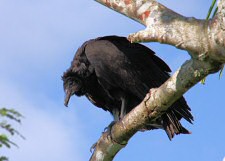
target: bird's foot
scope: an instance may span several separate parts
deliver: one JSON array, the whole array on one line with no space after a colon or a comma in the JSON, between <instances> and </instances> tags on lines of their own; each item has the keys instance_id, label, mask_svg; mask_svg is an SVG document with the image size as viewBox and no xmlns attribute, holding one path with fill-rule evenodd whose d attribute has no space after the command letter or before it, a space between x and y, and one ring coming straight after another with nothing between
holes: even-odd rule
<instances>
[{"instance_id":1,"label":"bird's foot","mask_svg":"<svg viewBox=\"0 0 225 161\"><path fill-rule=\"evenodd\" d=\"M106 128L105 126L103 133L107 131L109 131L109 135L106 137L111 137L111 130L112 126L116 123L116 121L112 121ZM90 151L91 153L95 150L97 143L98 142L94 143L90 148Z\"/></svg>"},{"instance_id":2,"label":"bird's foot","mask_svg":"<svg viewBox=\"0 0 225 161\"><path fill-rule=\"evenodd\" d=\"M105 127L103 132L110 131L111 131L112 126L116 123L116 121L112 121L107 127Z\"/></svg>"},{"instance_id":3,"label":"bird's foot","mask_svg":"<svg viewBox=\"0 0 225 161\"><path fill-rule=\"evenodd\" d=\"M118 121L113 121L104 129L104 133L105 132L109 131L108 132L107 138L110 140L112 139L111 132L113 125Z\"/></svg>"},{"instance_id":4,"label":"bird's foot","mask_svg":"<svg viewBox=\"0 0 225 161\"><path fill-rule=\"evenodd\" d=\"M90 148L90 151L91 153L95 150L97 143L98 142L94 143Z\"/></svg>"},{"instance_id":5,"label":"bird's foot","mask_svg":"<svg viewBox=\"0 0 225 161\"><path fill-rule=\"evenodd\" d=\"M108 132L107 137L107 138L111 140L112 139L111 134L111 130L113 126L117 121L113 121L106 127L105 127L103 132L102 133ZM90 148L90 152L92 153L95 149L97 145L98 142L94 143Z\"/></svg>"}]
</instances>

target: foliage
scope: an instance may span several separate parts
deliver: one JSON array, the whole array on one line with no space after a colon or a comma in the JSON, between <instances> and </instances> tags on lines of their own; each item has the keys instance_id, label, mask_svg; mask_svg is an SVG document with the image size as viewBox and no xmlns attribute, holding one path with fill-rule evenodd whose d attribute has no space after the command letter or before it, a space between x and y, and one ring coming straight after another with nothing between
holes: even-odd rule
<instances>
[{"instance_id":1,"label":"foliage","mask_svg":"<svg viewBox=\"0 0 225 161\"><path fill-rule=\"evenodd\" d=\"M8 158L7 158L3 156L4 157L0 157L0 161L8 161Z\"/></svg>"},{"instance_id":2,"label":"foliage","mask_svg":"<svg viewBox=\"0 0 225 161\"><path fill-rule=\"evenodd\" d=\"M0 135L0 148L2 148L4 146L8 148L10 148L12 144L13 145L17 147L18 147L15 143L10 140L7 134L10 134L11 136L15 135L15 134L20 136L20 137L24 138L17 130L13 128L11 124L10 125L9 120L11 120L18 123L21 123L21 118L23 117L20 113L13 109L1 108L0 109L0 129L3 129L6 133L6 134L1 132ZM4 156L0 156L0 161L7 161L8 159L8 158Z\"/></svg>"},{"instance_id":3,"label":"foliage","mask_svg":"<svg viewBox=\"0 0 225 161\"><path fill-rule=\"evenodd\" d=\"M214 11L213 16L212 13L212 11L214 7L217 0L213 0L208 12L206 19L207 20L209 20L210 16L212 15L213 18L214 17L218 9L218 7L216 7L216 9Z\"/></svg>"}]
</instances>

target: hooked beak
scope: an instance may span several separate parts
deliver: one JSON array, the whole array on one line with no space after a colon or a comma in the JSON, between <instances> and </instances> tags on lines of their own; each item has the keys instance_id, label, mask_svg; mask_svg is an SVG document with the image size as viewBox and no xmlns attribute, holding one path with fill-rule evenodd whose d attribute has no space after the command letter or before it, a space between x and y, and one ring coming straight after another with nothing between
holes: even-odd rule
<instances>
[{"instance_id":1,"label":"hooked beak","mask_svg":"<svg viewBox=\"0 0 225 161\"><path fill-rule=\"evenodd\" d=\"M66 94L64 102L64 104L67 108L68 106L68 105L71 95L72 95L70 90L66 90L65 92Z\"/></svg>"}]
</instances>

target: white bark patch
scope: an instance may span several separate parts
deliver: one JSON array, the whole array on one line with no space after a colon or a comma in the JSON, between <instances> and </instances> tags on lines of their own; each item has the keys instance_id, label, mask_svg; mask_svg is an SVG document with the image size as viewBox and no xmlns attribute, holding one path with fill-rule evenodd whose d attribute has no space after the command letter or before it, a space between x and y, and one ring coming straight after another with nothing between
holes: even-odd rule
<instances>
[{"instance_id":1,"label":"white bark patch","mask_svg":"<svg viewBox=\"0 0 225 161\"><path fill-rule=\"evenodd\" d=\"M98 161L103 161L104 155L105 154L101 151L96 151L96 157Z\"/></svg>"},{"instance_id":2,"label":"white bark patch","mask_svg":"<svg viewBox=\"0 0 225 161\"><path fill-rule=\"evenodd\" d=\"M124 1L118 0L114 0L114 3L123 8L127 7L126 6Z\"/></svg>"},{"instance_id":3,"label":"white bark patch","mask_svg":"<svg viewBox=\"0 0 225 161\"><path fill-rule=\"evenodd\" d=\"M138 8L143 4L143 0L136 0L136 7Z\"/></svg>"},{"instance_id":4,"label":"white bark patch","mask_svg":"<svg viewBox=\"0 0 225 161\"><path fill-rule=\"evenodd\" d=\"M151 2L147 2L142 5L140 7L137 11L137 14L140 15L144 13L148 8L149 10L150 5L151 7Z\"/></svg>"},{"instance_id":5,"label":"white bark patch","mask_svg":"<svg viewBox=\"0 0 225 161\"><path fill-rule=\"evenodd\" d=\"M179 72L179 70L176 72L175 72L172 78L172 80L170 80L167 84L167 88L173 90L171 91L176 91L177 89L176 90L176 85L177 79L176 81L177 77L177 76Z\"/></svg>"},{"instance_id":6,"label":"white bark patch","mask_svg":"<svg viewBox=\"0 0 225 161\"><path fill-rule=\"evenodd\" d=\"M176 86L174 82L170 81L169 83L168 81L167 88L172 90L175 91L176 91Z\"/></svg>"}]
</instances>

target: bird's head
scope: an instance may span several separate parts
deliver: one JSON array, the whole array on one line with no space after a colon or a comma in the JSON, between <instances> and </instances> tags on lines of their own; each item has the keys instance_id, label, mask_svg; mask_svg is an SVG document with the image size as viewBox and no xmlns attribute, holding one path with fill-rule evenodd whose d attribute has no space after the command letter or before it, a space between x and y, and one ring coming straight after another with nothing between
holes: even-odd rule
<instances>
[{"instance_id":1,"label":"bird's head","mask_svg":"<svg viewBox=\"0 0 225 161\"><path fill-rule=\"evenodd\" d=\"M76 73L72 73L71 71L67 71L67 73L66 71L62 77L63 83L63 84L65 95L64 105L67 106L68 106L69 101L71 96L75 94L75 95L80 96L84 95L86 92L84 88L83 82L81 78L79 76L78 77Z\"/></svg>"}]
</instances>

